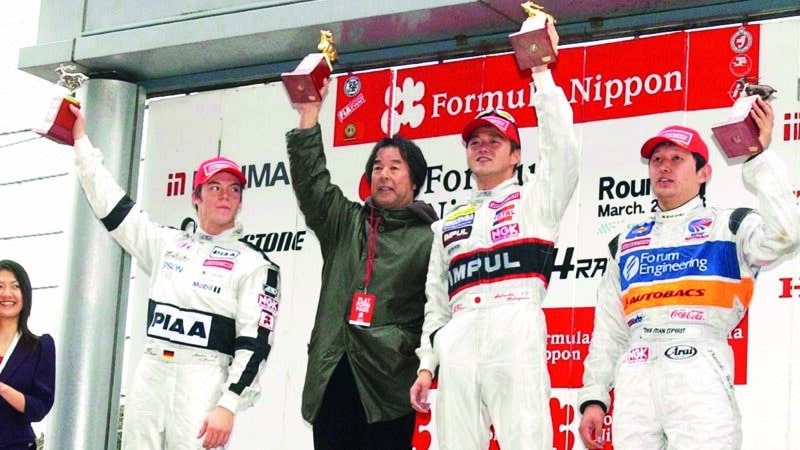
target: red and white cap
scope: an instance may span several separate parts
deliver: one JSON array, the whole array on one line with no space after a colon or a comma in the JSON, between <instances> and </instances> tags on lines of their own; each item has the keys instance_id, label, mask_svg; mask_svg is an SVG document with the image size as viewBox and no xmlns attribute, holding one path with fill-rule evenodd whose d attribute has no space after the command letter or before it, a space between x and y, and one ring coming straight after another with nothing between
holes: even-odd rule
<instances>
[{"instance_id":1,"label":"red and white cap","mask_svg":"<svg viewBox=\"0 0 800 450\"><path fill-rule=\"evenodd\" d=\"M696 130L682 126L674 125L665 128L656 135L645 142L641 149L641 156L649 160L655 148L662 143L669 142L692 153L699 155L707 162L709 161L709 155L707 146Z\"/></svg>"},{"instance_id":2,"label":"red and white cap","mask_svg":"<svg viewBox=\"0 0 800 450\"><path fill-rule=\"evenodd\" d=\"M228 172L236 176L239 182L244 186L246 183L246 179L239 165L230 159L220 156L205 160L200 165L195 175L193 187L195 189L208 181L212 177L218 173L223 172Z\"/></svg>"},{"instance_id":3,"label":"red and white cap","mask_svg":"<svg viewBox=\"0 0 800 450\"><path fill-rule=\"evenodd\" d=\"M514 142L521 147L518 129L514 117L509 113L503 110L497 109L490 109L480 113L463 128L461 136L464 142L467 143L475 130L483 126L492 126L502 133L505 137Z\"/></svg>"}]
</instances>

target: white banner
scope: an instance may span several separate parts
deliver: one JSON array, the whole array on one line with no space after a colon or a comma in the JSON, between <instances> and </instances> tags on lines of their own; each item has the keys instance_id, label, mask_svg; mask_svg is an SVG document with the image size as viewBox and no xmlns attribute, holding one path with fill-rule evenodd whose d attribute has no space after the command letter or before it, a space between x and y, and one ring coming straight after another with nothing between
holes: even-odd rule
<instances>
[{"instance_id":1,"label":"white banner","mask_svg":"<svg viewBox=\"0 0 800 450\"><path fill-rule=\"evenodd\" d=\"M710 128L727 117L732 84L741 76L758 77L778 90L772 151L779 153L790 167L795 191L800 187L800 103L796 92L800 71L800 19L746 26L745 34L736 27L671 34L563 49L553 73L574 107L577 134L581 143L580 183L563 223L556 262L545 306L549 324L548 354L553 382L554 449L578 449L576 393L592 325L595 292L606 263L606 244L624 224L640 221L651 213L653 204L646 165L639 157L640 144L669 124L684 124L700 130L710 147L713 175L707 191L708 203L719 207L756 206L754 196L741 184L741 161L727 161L715 147ZM282 269L282 296L274 346L263 379L261 400L236 420L231 448L312 449L311 428L300 416L300 399L306 367L306 350L315 314L322 262L318 242L298 211L288 174L285 135L299 120L280 82L153 100L149 103L139 202L158 222L175 227L190 227L195 216L190 199L193 172L201 160L221 153L241 164L248 179L240 219L250 242L264 249ZM471 187L459 128L488 102L512 110L522 125L523 171L532 170L538 158L536 119L529 107L528 77L518 72L510 54L413 67L401 67L334 77L320 118L331 177L351 199L358 199L363 167L373 143L391 130L414 139L428 158L428 178L420 198L431 203L441 213L467 198ZM791 330L800 329L800 258L796 257L760 273L749 316L730 338L736 354L736 393L742 408L745 449L790 448L800 437L795 405L800 404L800 334ZM137 363L146 322L147 276L139 271L134 282L130 319L132 334L126 356L127 368ZM415 441L418 450L437 449L433 423L422 417Z\"/></svg>"}]
</instances>

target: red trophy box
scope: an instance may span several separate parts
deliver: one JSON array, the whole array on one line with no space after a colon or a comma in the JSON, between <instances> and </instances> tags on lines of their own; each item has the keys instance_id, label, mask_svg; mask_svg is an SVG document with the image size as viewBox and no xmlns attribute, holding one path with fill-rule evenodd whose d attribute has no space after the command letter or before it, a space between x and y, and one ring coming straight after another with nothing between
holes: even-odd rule
<instances>
[{"instance_id":1,"label":"red trophy box","mask_svg":"<svg viewBox=\"0 0 800 450\"><path fill-rule=\"evenodd\" d=\"M317 102L321 101L321 90L324 84L324 80L328 78L333 70L330 62L324 53L313 53L306 56L297 67L294 71L281 74L282 81L288 93L292 103L302 103Z\"/></svg>"},{"instance_id":2,"label":"red trophy box","mask_svg":"<svg viewBox=\"0 0 800 450\"><path fill-rule=\"evenodd\" d=\"M324 81L329 77L332 71L332 63L338 59L338 52L334 46L333 35L330 30L320 30L320 41L316 48L322 53L313 53L306 56L293 72L280 74L284 85L293 103L305 103L318 102L322 100L321 91L324 85Z\"/></svg>"},{"instance_id":3,"label":"red trophy box","mask_svg":"<svg viewBox=\"0 0 800 450\"><path fill-rule=\"evenodd\" d=\"M740 97L734 104L729 117L725 122L716 125L712 127L713 135L719 146L728 158L754 155L763 150L762 144L759 140L759 128L750 114L753 104L759 96L757 95L749 95L751 96Z\"/></svg>"},{"instance_id":4,"label":"red trophy box","mask_svg":"<svg viewBox=\"0 0 800 450\"><path fill-rule=\"evenodd\" d=\"M522 70L553 63L557 61L556 52L549 33L545 27L548 20L555 22L551 16L543 12L543 8L530 2L521 5L529 16L523 23L521 31L508 35L516 58L517 65Z\"/></svg>"},{"instance_id":5,"label":"red trophy box","mask_svg":"<svg viewBox=\"0 0 800 450\"><path fill-rule=\"evenodd\" d=\"M69 109L69 105L74 105L80 108L80 102L71 96L55 97L52 103L44 121L39 127L33 129L33 131L45 137L61 144L74 145L72 130L76 117Z\"/></svg>"}]
</instances>

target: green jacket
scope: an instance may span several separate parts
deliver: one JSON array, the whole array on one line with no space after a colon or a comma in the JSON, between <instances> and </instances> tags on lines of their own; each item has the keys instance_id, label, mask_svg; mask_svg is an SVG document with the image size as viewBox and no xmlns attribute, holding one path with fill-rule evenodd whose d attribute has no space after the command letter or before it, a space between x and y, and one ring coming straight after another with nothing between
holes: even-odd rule
<instances>
[{"instance_id":1,"label":"green jacket","mask_svg":"<svg viewBox=\"0 0 800 450\"><path fill-rule=\"evenodd\" d=\"M348 200L339 188L331 183L322 144L320 126L308 130L294 129L286 134L292 184L307 225L316 235L320 243L323 259L322 280L315 323L308 348L308 363L302 400L302 415L308 421L313 424L320 410L327 383L342 355L348 357L368 422L392 420L412 412L408 392L415 379L418 360L414 352L419 343L424 315L426 273L433 235L429 225L437 219L435 210L428 204L416 201L404 209L383 210L373 205L370 199L364 204ZM377 296L370 327L365 327L348 324L353 293L363 291L367 256L367 236L371 214L380 220L374 266L368 292Z\"/></svg>"}]
</instances>

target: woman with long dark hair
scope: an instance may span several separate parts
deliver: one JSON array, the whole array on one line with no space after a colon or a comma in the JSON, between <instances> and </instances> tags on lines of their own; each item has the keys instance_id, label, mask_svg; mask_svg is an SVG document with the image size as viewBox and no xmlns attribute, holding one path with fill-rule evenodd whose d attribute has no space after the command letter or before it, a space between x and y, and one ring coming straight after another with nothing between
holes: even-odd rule
<instances>
[{"instance_id":1,"label":"woman with long dark hair","mask_svg":"<svg viewBox=\"0 0 800 450\"><path fill-rule=\"evenodd\" d=\"M30 423L41 421L50 410L54 402L55 368L55 350L53 338L48 333L38 337L30 331L27 324L32 308L32 287L27 273L21 265L12 260L0 260L0 450L36 449L35 436Z\"/></svg>"}]
</instances>

